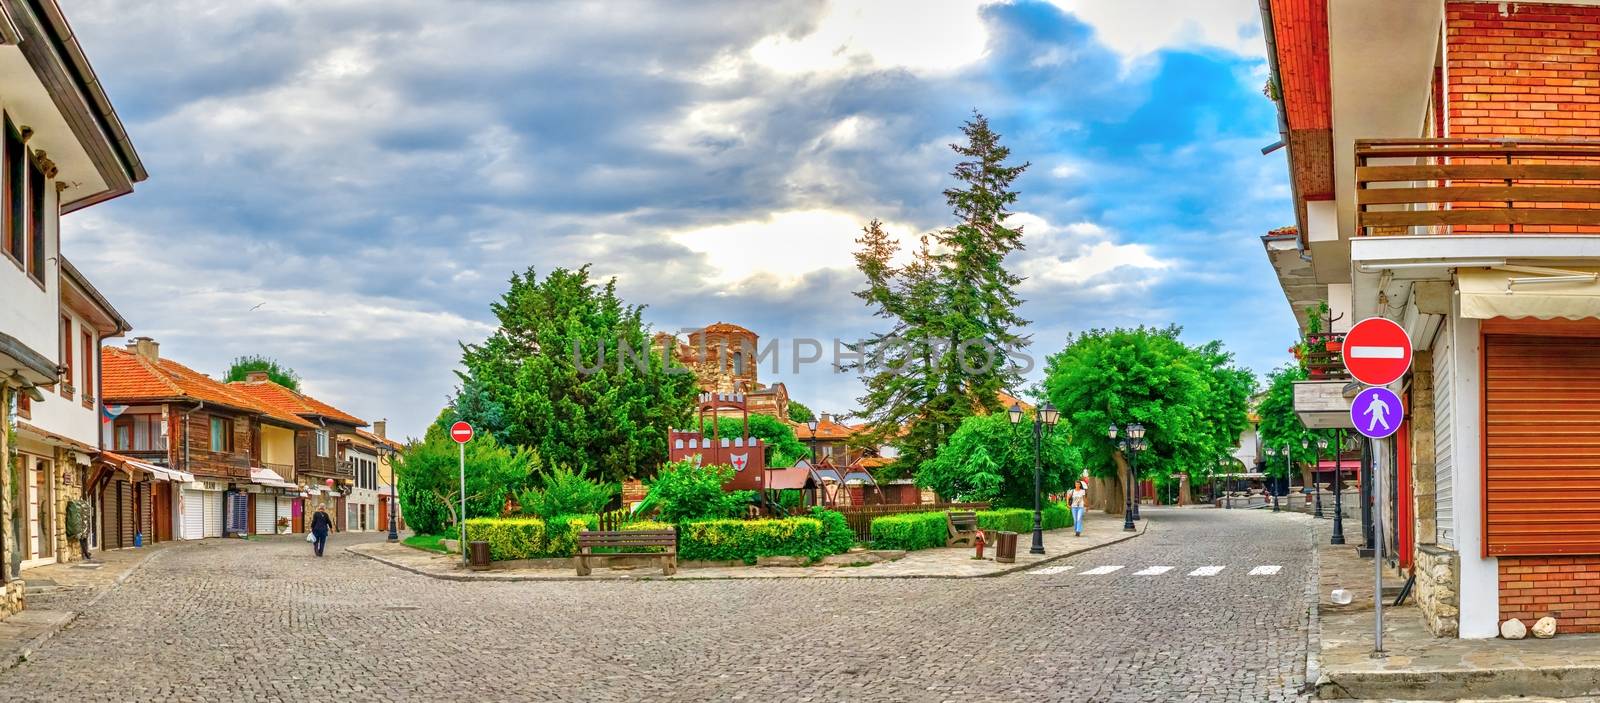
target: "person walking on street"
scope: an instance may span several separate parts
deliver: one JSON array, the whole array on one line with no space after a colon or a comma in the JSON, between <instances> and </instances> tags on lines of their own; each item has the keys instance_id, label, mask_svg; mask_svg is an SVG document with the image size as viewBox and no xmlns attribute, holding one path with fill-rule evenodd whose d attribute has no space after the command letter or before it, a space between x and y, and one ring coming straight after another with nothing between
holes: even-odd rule
<instances>
[{"instance_id":1,"label":"person walking on street","mask_svg":"<svg viewBox=\"0 0 1600 703\"><path fill-rule=\"evenodd\" d=\"M1080 479L1075 485L1070 494L1069 503L1076 536L1082 537L1083 521L1086 504L1087 486L1086 482Z\"/></svg>"},{"instance_id":2,"label":"person walking on street","mask_svg":"<svg viewBox=\"0 0 1600 703\"><path fill-rule=\"evenodd\" d=\"M323 506L319 506L314 514L310 528L314 538L314 548L315 556L319 557L323 556L329 532L332 526L331 519Z\"/></svg>"}]
</instances>

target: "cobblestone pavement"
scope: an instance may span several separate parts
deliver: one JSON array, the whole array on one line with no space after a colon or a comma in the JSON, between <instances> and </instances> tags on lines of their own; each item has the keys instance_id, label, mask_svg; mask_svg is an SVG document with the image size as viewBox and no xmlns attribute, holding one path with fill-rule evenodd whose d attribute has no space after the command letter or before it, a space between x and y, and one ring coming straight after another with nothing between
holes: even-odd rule
<instances>
[{"instance_id":1,"label":"cobblestone pavement","mask_svg":"<svg viewBox=\"0 0 1600 703\"><path fill-rule=\"evenodd\" d=\"M1148 509L1154 525L1143 537L1052 563L1053 572L967 580L869 580L813 579L668 582L468 583L436 580L404 572L342 551L352 541L382 537L337 535L326 559L312 559L307 544L291 539L183 544L151 562L14 670L0 674L0 689L28 700L473 700L604 701L610 700L1089 701L1266 701L1302 699L1309 572L1307 517L1248 511Z\"/></svg>"}]
</instances>

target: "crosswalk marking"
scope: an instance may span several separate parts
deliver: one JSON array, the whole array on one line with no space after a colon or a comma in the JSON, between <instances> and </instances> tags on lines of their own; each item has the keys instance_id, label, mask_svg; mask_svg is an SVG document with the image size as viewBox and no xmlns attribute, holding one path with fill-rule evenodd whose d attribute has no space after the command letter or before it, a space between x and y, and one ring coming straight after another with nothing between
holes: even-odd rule
<instances>
[{"instance_id":1,"label":"crosswalk marking","mask_svg":"<svg viewBox=\"0 0 1600 703\"><path fill-rule=\"evenodd\" d=\"M1151 576L1160 575L1172 570L1175 567L1169 566L1152 566L1136 572L1133 574L1140 576Z\"/></svg>"},{"instance_id":2,"label":"crosswalk marking","mask_svg":"<svg viewBox=\"0 0 1600 703\"><path fill-rule=\"evenodd\" d=\"M1225 567L1221 565L1210 565L1199 567L1188 573L1188 576L1200 576L1204 577L1215 576L1221 572Z\"/></svg>"},{"instance_id":3,"label":"crosswalk marking","mask_svg":"<svg viewBox=\"0 0 1600 703\"><path fill-rule=\"evenodd\" d=\"M1125 567L1121 565L1111 565L1107 566L1100 566L1080 573L1083 575L1105 575L1122 569Z\"/></svg>"},{"instance_id":4,"label":"crosswalk marking","mask_svg":"<svg viewBox=\"0 0 1600 703\"><path fill-rule=\"evenodd\" d=\"M1263 575L1274 575L1280 571L1282 567L1278 565L1264 565L1253 568L1248 574L1254 576Z\"/></svg>"},{"instance_id":5,"label":"crosswalk marking","mask_svg":"<svg viewBox=\"0 0 1600 703\"><path fill-rule=\"evenodd\" d=\"M1035 575L1052 575L1067 572L1075 567L1068 565L1058 565L1056 566L1049 566L1028 571L1027 573Z\"/></svg>"}]
</instances>

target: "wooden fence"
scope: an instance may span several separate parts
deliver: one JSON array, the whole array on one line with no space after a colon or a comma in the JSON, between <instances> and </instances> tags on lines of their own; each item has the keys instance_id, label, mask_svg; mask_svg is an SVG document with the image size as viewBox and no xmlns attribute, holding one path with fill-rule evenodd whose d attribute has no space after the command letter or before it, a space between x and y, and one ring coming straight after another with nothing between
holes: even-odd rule
<instances>
[{"instance_id":1,"label":"wooden fence","mask_svg":"<svg viewBox=\"0 0 1600 703\"><path fill-rule=\"evenodd\" d=\"M987 510L990 504L981 502L967 503L890 504L873 504L857 506L838 506L830 508L844 515L855 533L859 542L870 543L870 526L873 519L887 515L926 512L943 512L949 510Z\"/></svg>"}]
</instances>

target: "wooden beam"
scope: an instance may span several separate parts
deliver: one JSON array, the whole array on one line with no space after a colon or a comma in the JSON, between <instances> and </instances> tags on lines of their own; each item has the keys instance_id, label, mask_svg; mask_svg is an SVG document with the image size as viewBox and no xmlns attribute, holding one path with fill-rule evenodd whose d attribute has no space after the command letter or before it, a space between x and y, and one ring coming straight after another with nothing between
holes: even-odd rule
<instances>
[{"instance_id":1,"label":"wooden beam","mask_svg":"<svg viewBox=\"0 0 1600 703\"><path fill-rule=\"evenodd\" d=\"M1384 204L1445 203L1479 202L1486 203L1523 202L1600 203L1600 186L1453 186L1449 187L1397 188L1369 188L1356 191L1360 205Z\"/></svg>"},{"instance_id":2,"label":"wooden beam","mask_svg":"<svg viewBox=\"0 0 1600 703\"><path fill-rule=\"evenodd\" d=\"M1491 225L1581 225L1600 226L1600 209L1503 208L1499 209L1460 209L1440 210L1367 212L1359 213L1359 227L1404 226Z\"/></svg>"},{"instance_id":3,"label":"wooden beam","mask_svg":"<svg viewBox=\"0 0 1600 703\"><path fill-rule=\"evenodd\" d=\"M1356 180L1359 185L1381 182L1400 182L1446 180L1545 180L1568 181L1600 181L1600 165L1508 164L1436 164L1432 165L1386 166L1361 166L1356 168Z\"/></svg>"}]
</instances>

